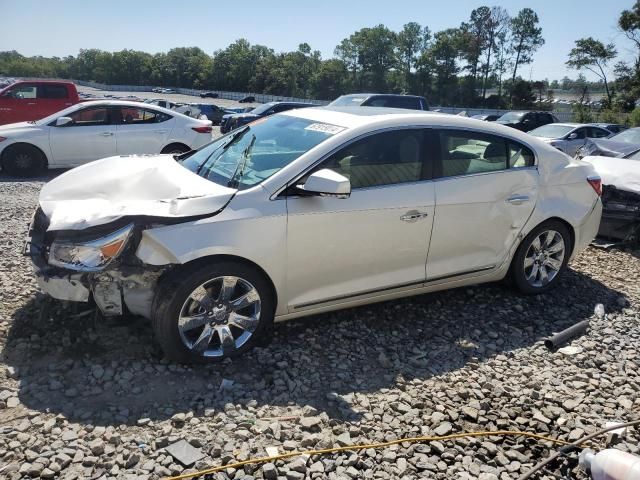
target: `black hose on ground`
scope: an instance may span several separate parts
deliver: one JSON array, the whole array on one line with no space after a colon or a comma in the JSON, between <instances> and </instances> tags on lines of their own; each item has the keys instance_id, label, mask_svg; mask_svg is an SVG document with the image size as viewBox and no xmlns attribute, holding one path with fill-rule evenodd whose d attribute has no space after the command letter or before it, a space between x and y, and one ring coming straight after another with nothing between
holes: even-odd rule
<instances>
[{"instance_id":1,"label":"black hose on ground","mask_svg":"<svg viewBox=\"0 0 640 480\"><path fill-rule=\"evenodd\" d=\"M634 421L618 424L599 430L592 434L587 435L558 450L546 459L537 464L524 474L519 477L518 480L528 480L536 472L540 470L560 456L578 447L588 441L607 432L621 428L640 425L640 420L636 420Z\"/></svg>"},{"instance_id":2,"label":"black hose on ground","mask_svg":"<svg viewBox=\"0 0 640 480\"><path fill-rule=\"evenodd\" d=\"M555 350L570 340L585 333L589 326L589 320L584 320L552 336L545 339L544 342L545 346L550 350Z\"/></svg>"}]
</instances>

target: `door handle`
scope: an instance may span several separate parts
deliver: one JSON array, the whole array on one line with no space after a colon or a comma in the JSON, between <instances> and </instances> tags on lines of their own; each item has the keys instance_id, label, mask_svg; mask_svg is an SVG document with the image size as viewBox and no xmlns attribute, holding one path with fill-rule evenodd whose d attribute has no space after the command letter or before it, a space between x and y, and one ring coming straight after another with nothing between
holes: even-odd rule
<instances>
[{"instance_id":1,"label":"door handle","mask_svg":"<svg viewBox=\"0 0 640 480\"><path fill-rule=\"evenodd\" d=\"M413 212L409 212L399 218L403 221L410 222L411 222L415 221L421 218L424 218L428 216L428 213L424 212L419 212L415 211Z\"/></svg>"},{"instance_id":2,"label":"door handle","mask_svg":"<svg viewBox=\"0 0 640 480\"><path fill-rule=\"evenodd\" d=\"M154 130L155 133L163 134L167 133L167 130Z\"/></svg>"},{"instance_id":3,"label":"door handle","mask_svg":"<svg viewBox=\"0 0 640 480\"><path fill-rule=\"evenodd\" d=\"M112 132L103 132L99 134L99 135L107 137L108 136L112 136L115 134Z\"/></svg>"},{"instance_id":4,"label":"door handle","mask_svg":"<svg viewBox=\"0 0 640 480\"><path fill-rule=\"evenodd\" d=\"M507 197L506 202L514 205L520 205L530 200L530 197L526 195L514 195L508 198Z\"/></svg>"},{"instance_id":5,"label":"door handle","mask_svg":"<svg viewBox=\"0 0 640 480\"><path fill-rule=\"evenodd\" d=\"M27 103L28 106L33 106L37 104L34 103Z\"/></svg>"}]
</instances>

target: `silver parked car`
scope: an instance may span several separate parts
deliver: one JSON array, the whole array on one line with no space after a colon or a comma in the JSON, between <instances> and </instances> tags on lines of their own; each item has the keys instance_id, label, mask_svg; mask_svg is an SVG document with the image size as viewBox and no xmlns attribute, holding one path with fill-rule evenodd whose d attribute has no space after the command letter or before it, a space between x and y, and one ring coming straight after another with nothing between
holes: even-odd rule
<instances>
[{"instance_id":1,"label":"silver parked car","mask_svg":"<svg viewBox=\"0 0 640 480\"><path fill-rule=\"evenodd\" d=\"M579 148L583 146L588 139L595 138L605 138L613 135L610 131L602 127L588 124L568 123L552 123L537 128L529 132L529 134L539 138L554 147L573 157Z\"/></svg>"},{"instance_id":2,"label":"silver parked car","mask_svg":"<svg viewBox=\"0 0 640 480\"><path fill-rule=\"evenodd\" d=\"M27 245L41 289L57 299L85 302L92 297L104 315L119 315L127 310L151 319L158 340L168 356L180 362L217 361L246 352L272 327L272 322L443 289L509 278L525 294L540 293L556 285L570 258L585 248L596 234L601 215L600 182L591 165L571 159L554 148L515 129L456 116L371 107L327 107L288 111L246 125L197 150L178 156L112 157L76 168L49 182L42 190Z\"/></svg>"}]
</instances>

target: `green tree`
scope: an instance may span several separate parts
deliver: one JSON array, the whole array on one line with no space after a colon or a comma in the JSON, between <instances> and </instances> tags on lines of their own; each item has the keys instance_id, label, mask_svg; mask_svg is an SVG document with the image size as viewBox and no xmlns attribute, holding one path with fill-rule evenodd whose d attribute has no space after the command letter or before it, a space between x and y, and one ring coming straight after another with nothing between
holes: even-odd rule
<instances>
[{"instance_id":1,"label":"green tree","mask_svg":"<svg viewBox=\"0 0 640 480\"><path fill-rule=\"evenodd\" d=\"M586 69L598 76L604 83L605 90L607 95L608 104L611 105L612 98L612 94L609 89L608 79L605 70L609 62L616 57L617 52L613 44L606 45L601 42L590 37L576 40L575 47L569 52L569 59L566 63L566 65L577 70Z\"/></svg>"},{"instance_id":2,"label":"green tree","mask_svg":"<svg viewBox=\"0 0 640 480\"><path fill-rule=\"evenodd\" d=\"M500 50L506 42L506 37L510 27L510 18L507 11L501 7L492 7L489 15L486 20L486 32L485 55L483 69L482 96L483 102L486 97L486 93L489 76L492 71L496 71L500 73L500 82L503 71L502 59L500 56ZM492 63L492 54L498 58Z\"/></svg>"},{"instance_id":3,"label":"green tree","mask_svg":"<svg viewBox=\"0 0 640 480\"><path fill-rule=\"evenodd\" d=\"M432 58L435 81L435 93L440 104L444 106L457 104L458 95L458 80L457 75L460 70L457 60L460 54L461 33L459 29L451 28L434 34L434 41L427 54Z\"/></svg>"},{"instance_id":4,"label":"green tree","mask_svg":"<svg viewBox=\"0 0 640 480\"><path fill-rule=\"evenodd\" d=\"M531 63L533 60L533 55L537 49L545 43L542 34L542 29L538 26L539 22L538 16L531 8L523 8L511 21L511 48L515 57L513 62L512 85L515 85L515 81L517 73L518 67L522 65Z\"/></svg>"},{"instance_id":5,"label":"green tree","mask_svg":"<svg viewBox=\"0 0 640 480\"><path fill-rule=\"evenodd\" d=\"M404 25L402 30L397 35L397 47L398 65L404 74L405 80L405 85L408 90L412 88L413 70L416 69L418 60L420 55L426 48L430 39L431 33L427 27L422 28L417 22L411 22Z\"/></svg>"}]
</instances>

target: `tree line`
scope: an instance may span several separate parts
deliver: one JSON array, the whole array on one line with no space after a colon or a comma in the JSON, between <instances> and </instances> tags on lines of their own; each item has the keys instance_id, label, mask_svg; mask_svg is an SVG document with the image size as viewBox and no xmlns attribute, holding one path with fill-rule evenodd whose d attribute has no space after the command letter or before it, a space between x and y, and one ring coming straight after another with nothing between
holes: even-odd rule
<instances>
[{"instance_id":1,"label":"tree line","mask_svg":"<svg viewBox=\"0 0 640 480\"><path fill-rule=\"evenodd\" d=\"M284 96L331 99L345 93L367 91L417 94L425 96L432 105L499 108L529 108L549 92L549 81L530 82L521 78L524 67L532 63L536 52L544 43L538 15L531 8L524 8L512 16L502 7L482 6L471 11L469 18L458 26L435 32L416 22L409 22L396 32L381 24L360 29L338 43L333 58L325 59L307 43L301 43L296 51L278 52L264 45L252 45L245 39L240 39L210 55L197 47L182 47L155 54L132 50L109 52L96 49L81 49L77 56L57 57L25 57L14 51L0 52L0 75L30 77L59 77L113 84L148 85L264 93ZM596 75L605 91L607 106L628 110L634 107L640 85L640 0L632 8L621 13L619 26L638 47L639 58L633 65L615 64L615 80L608 79L609 65L617 55L615 45L606 45L591 37L577 40L575 46L568 54L567 65L581 72L588 69ZM578 77L580 85L594 85Z\"/></svg>"}]
</instances>

